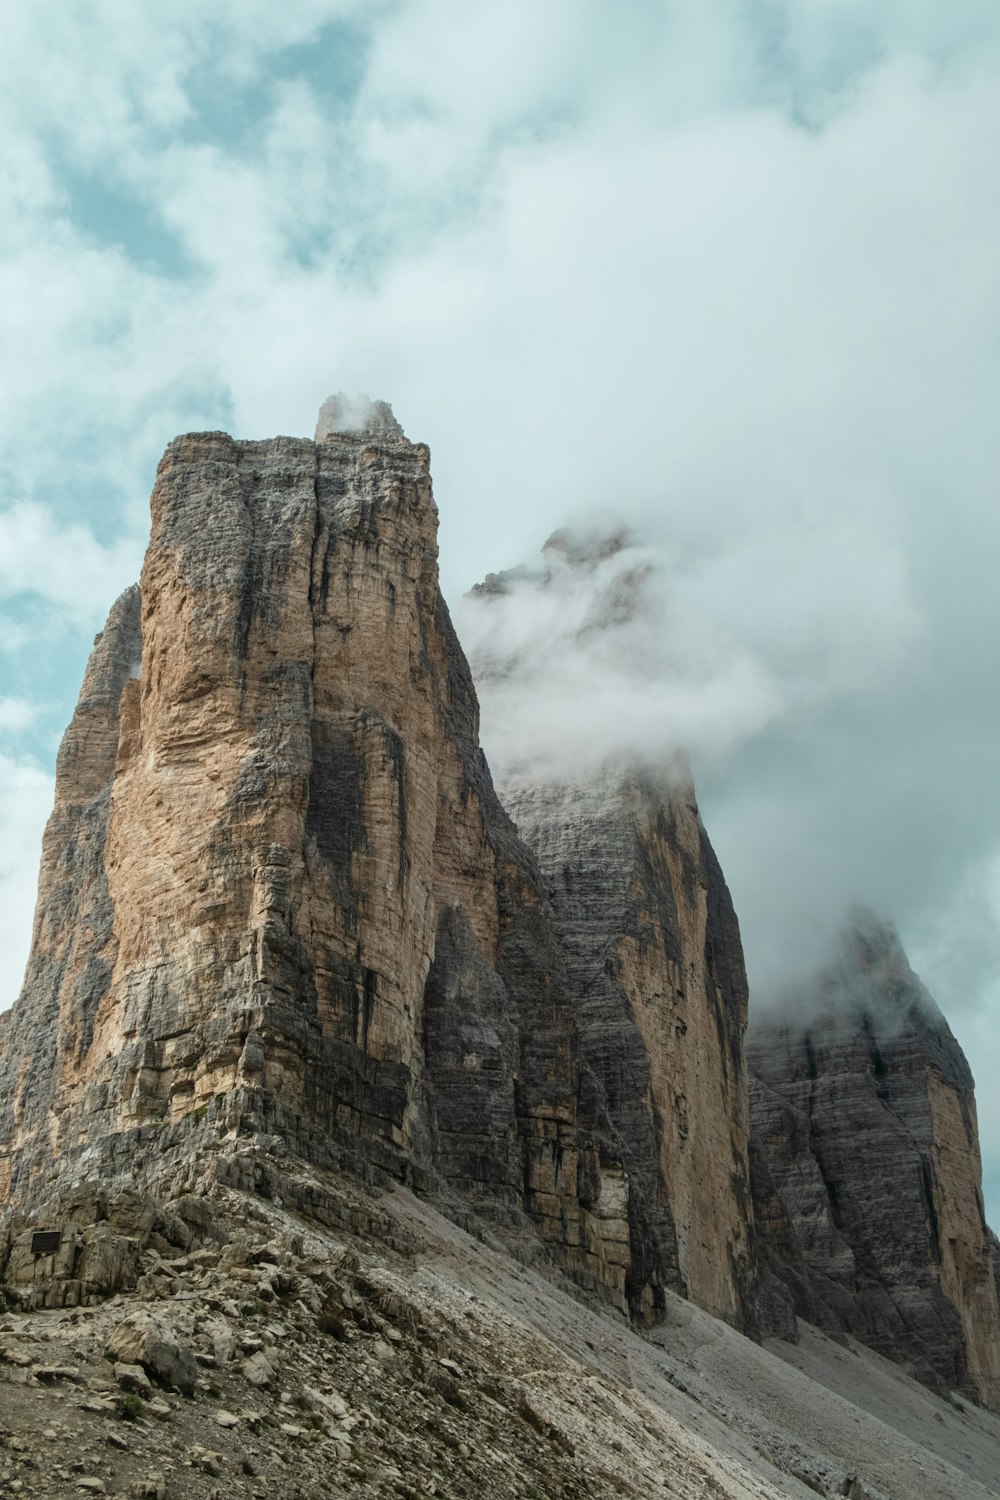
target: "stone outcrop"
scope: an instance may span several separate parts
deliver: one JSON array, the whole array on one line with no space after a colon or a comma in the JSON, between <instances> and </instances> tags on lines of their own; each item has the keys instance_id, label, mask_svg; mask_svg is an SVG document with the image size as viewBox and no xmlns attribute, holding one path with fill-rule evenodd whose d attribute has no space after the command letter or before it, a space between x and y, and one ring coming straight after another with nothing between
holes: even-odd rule
<instances>
[{"instance_id":1,"label":"stone outcrop","mask_svg":"<svg viewBox=\"0 0 1000 1500\"><path fill-rule=\"evenodd\" d=\"M46 836L35 938L23 997L0 1026L0 1192L15 1218L70 1185L99 1179L110 1189L162 1163L251 1134L304 1159L410 1182L490 1221L527 1246L540 1240L565 1272L642 1318L655 1315L664 1285L682 1285L737 1322L743 1319L746 1238L729 1229L747 1210L737 1152L743 1123L714 1123L696 1150L690 1145L737 1084L745 991L734 921L687 792L658 810L608 887L589 959L572 950L570 915L554 913L536 862L498 800L477 740L478 710L471 677L437 585L436 520L426 447L407 441L386 404L336 397L324 406L315 441L238 442L219 432L184 436L170 445L158 470L142 585L119 600L99 641L60 757L56 806ZM596 952L616 914L639 925L614 950L623 974L590 999ZM714 1141L726 1149L719 1172L697 1181ZM717 1087L708 1076L718 1060L728 1075Z\"/></svg>"},{"instance_id":2,"label":"stone outcrop","mask_svg":"<svg viewBox=\"0 0 1000 1500\"><path fill-rule=\"evenodd\" d=\"M752 1121L752 1180L757 1228L772 1287L783 1288L796 1313L830 1332L851 1334L878 1351L907 1365L926 1383L970 1394L995 1409L1000 1408L1000 1315L992 1236L984 1222L973 1082L968 1064L940 1011L912 971L893 930L861 912L843 937L838 958L799 999L796 1021L757 1020L748 1036Z\"/></svg>"}]
</instances>

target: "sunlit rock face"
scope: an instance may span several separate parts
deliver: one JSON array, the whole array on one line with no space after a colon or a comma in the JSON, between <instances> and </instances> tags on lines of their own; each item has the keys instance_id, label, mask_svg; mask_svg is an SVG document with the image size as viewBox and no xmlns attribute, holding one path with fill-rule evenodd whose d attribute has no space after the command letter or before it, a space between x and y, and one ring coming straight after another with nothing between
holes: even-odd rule
<instances>
[{"instance_id":1,"label":"sunlit rock face","mask_svg":"<svg viewBox=\"0 0 1000 1500\"><path fill-rule=\"evenodd\" d=\"M796 1019L759 1020L750 1029L747 1052L751 1081L753 1191L757 1226L768 1273L777 1279L798 1315L830 1331L848 1332L911 1369L928 1384L960 1390L1000 1409L1000 1318L992 1236L985 1226L973 1083L968 1065L942 1014L911 970L894 931L861 912L844 936L836 961L796 998Z\"/></svg>"},{"instance_id":2,"label":"sunlit rock face","mask_svg":"<svg viewBox=\"0 0 1000 1500\"><path fill-rule=\"evenodd\" d=\"M113 908L106 865L112 787L119 741L119 701L140 667L141 646L139 588L132 587L115 603L90 659L74 717L63 738L58 758L55 803L44 836L32 946L21 1001L0 1017L0 1204L7 1202L17 1188L38 1193L62 1168L62 1123L78 1085L93 1069L95 1020L109 993L114 962Z\"/></svg>"},{"instance_id":3,"label":"sunlit rock face","mask_svg":"<svg viewBox=\"0 0 1000 1500\"><path fill-rule=\"evenodd\" d=\"M46 837L34 946L23 996L0 1028L0 1191L18 1211L66 1182L141 1180L145 1167L248 1136L280 1142L293 1155L409 1182L547 1252L561 1269L639 1318L656 1317L664 1286L681 1286L714 1310L742 1323L748 1235L739 1045L746 991L732 914L689 792L617 791L580 800L574 853L584 884L594 875L584 829L601 841L608 818L634 843L607 886L591 943L607 942L615 980L592 993L593 963L575 951L571 920L496 796L480 745L473 682L438 588L435 509L426 447L408 441L386 404L339 396L324 405L315 440L236 441L221 433L190 434L171 443L158 470L142 584L117 603L95 651L61 757L56 805Z\"/></svg>"}]
</instances>

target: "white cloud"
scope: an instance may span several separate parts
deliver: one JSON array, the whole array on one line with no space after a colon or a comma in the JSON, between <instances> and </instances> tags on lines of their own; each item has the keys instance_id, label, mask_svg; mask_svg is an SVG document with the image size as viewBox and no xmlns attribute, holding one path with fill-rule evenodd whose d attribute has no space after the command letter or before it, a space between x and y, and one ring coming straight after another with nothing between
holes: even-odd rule
<instances>
[{"instance_id":1,"label":"white cloud","mask_svg":"<svg viewBox=\"0 0 1000 1500\"><path fill-rule=\"evenodd\" d=\"M34 765L0 754L0 827L4 831L0 843L0 951L4 955L0 979L0 1010L4 1009L17 997L29 951L37 881L38 852L43 828L52 805L55 778Z\"/></svg>"},{"instance_id":2,"label":"white cloud","mask_svg":"<svg viewBox=\"0 0 1000 1500\"><path fill-rule=\"evenodd\" d=\"M127 0L92 0L85 8L68 8L58 0L12 0L4 14L5 44L0 65L0 93L13 126L63 131L75 155L113 164L123 150L148 147L145 132L154 133L154 144L190 121L194 112L191 91L200 71L210 68L221 81L236 82L255 79L264 61L280 49L308 42L325 23L349 16L360 8L356 0L288 0L277 8L266 0L216 0L210 8L191 0L179 0L136 7Z\"/></svg>"},{"instance_id":3,"label":"white cloud","mask_svg":"<svg viewBox=\"0 0 1000 1500\"><path fill-rule=\"evenodd\" d=\"M127 537L103 547L87 526L81 524L61 525L44 506L21 501L0 512L0 595L37 594L61 612L88 622L105 615L110 603L137 576L142 554L135 541Z\"/></svg>"},{"instance_id":4,"label":"white cloud","mask_svg":"<svg viewBox=\"0 0 1000 1500\"><path fill-rule=\"evenodd\" d=\"M612 757L631 756L655 763L669 761L679 750L719 774L736 751L764 731L801 721L843 698L882 689L914 640L917 614L907 592L904 560L833 518L823 527L762 533L699 555L628 543L609 553L604 529L582 534L583 561L556 544L546 547L543 565L458 602L455 621L477 677L482 707L482 737L495 772L574 777Z\"/></svg>"},{"instance_id":5,"label":"white cloud","mask_svg":"<svg viewBox=\"0 0 1000 1500\"><path fill-rule=\"evenodd\" d=\"M7 696L0 696L0 732L20 731L29 727L37 717L39 712L38 706L22 698Z\"/></svg>"}]
</instances>

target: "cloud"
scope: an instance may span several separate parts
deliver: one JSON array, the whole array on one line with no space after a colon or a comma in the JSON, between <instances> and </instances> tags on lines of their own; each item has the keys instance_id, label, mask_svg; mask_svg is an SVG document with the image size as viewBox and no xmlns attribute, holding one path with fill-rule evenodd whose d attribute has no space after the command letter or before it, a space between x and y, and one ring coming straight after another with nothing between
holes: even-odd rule
<instances>
[{"instance_id":1,"label":"cloud","mask_svg":"<svg viewBox=\"0 0 1000 1500\"><path fill-rule=\"evenodd\" d=\"M36 890L38 857L44 825L52 806L55 778L34 765L0 753L0 826L4 834L0 842L0 949L4 956L3 980L0 989L0 1009L10 1003L18 992L29 952Z\"/></svg>"},{"instance_id":2,"label":"cloud","mask_svg":"<svg viewBox=\"0 0 1000 1500\"><path fill-rule=\"evenodd\" d=\"M0 697L0 732L20 731L30 726L39 713L38 706L22 698L12 697Z\"/></svg>"},{"instance_id":3,"label":"cloud","mask_svg":"<svg viewBox=\"0 0 1000 1500\"><path fill-rule=\"evenodd\" d=\"M124 537L107 546L101 545L87 526L80 524L60 525L44 506L21 501L0 512L0 597L29 593L40 596L61 611L89 622L106 614L109 603L138 575L142 552L133 539Z\"/></svg>"},{"instance_id":4,"label":"cloud","mask_svg":"<svg viewBox=\"0 0 1000 1500\"><path fill-rule=\"evenodd\" d=\"M738 545L686 555L678 549L640 545L621 531L559 532L545 545L542 566L493 578L458 603L455 620L473 666L482 704L482 737L496 773L575 779L596 770L611 757L666 763L680 751L720 775L737 751L763 734L802 722L834 702L881 689L918 630L901 559L833 521L822 531L763 533Z\"/></svg>"}]
</instances>

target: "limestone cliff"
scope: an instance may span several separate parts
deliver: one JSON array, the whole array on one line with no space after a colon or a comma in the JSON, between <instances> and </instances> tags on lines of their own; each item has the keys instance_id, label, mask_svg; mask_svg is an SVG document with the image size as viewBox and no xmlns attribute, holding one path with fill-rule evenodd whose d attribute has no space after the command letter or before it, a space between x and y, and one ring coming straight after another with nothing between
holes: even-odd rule
<instances>
[{"instance_id":1,"label":"limestone cliff","mask_svg":"<svg viewBox=\"0 0 1000 1500\"><path fill-rule=\"evenodd\" d=\"M937 1006L912 972L894 931L862 913L843 938L838 958L800 998L798 1021L757 1020L748 1036L752 1123L752 1178L757 1227L769 1271L784 1287L798 1315L830 1331L849 1332L888 1357L904 1362L926 1383L962 1391L1000 1409L1000 1315L991 1235L985 1226L973 1084L967 1062Z\"/></svg>"},{"instance_id":2,"label":"limestone cliff","mask_svg":"<svg viewBox=\"0 0 1000 1500\"><path fill-rule=\"evenodd\" d=\"M109 986L113 957L112 910L105 863L111 792L119 735L119 701L127 683L140 669L139 589L131 588L115 603L89 663L74 718L64 737L58 756L55 805L44 836L34 931L22 1002L0 1017L0 1204L10 1197L15 1163L24 1170L15 1153L19 1141L33 1140L31 1173L46 1179L57 1171L59 1124L65 1105L63 1089L87 1069L92 1052L95 1016Z\"/></svg>"},{"instance_id":3,"label":"limestone cliff","mask_svg":"<svg viewBox=\"0 0 1000 1500\"><path fill-rule=\"evenodd\" d=\"M123 596L98 642L61 756L56 805L47 832L33 950L23 996L0 1030L0 1155L3 1201L18 1213L43 1201L50 1188L98 1180L111 1189L146 1169L250 1134L317 1162L403 1179L489 1218L510 1236L540 1239L563 1270L643 1318L655 1313L664 1285L681 1285L738 1322L743 1316L746 1238L729 1229L746 1209L738 1160L742 1116L687 1148L738 1081L743 972L730 909L725 943L713 915L723 889L686 793L649 834L650 879L641 885L636 848L615 878L631 891L614 957L623 974L593 1009L586 963L568 949L565 913L556 921L535 860L498 801L478 742L476 693L437 584L436 520L426 447L408 442L386 404L337 397L323 407L316 439L238 442L221 433L190 434L171 443L158 470L141 589ZM702 1047L720 1026L721 984L732 992L736 1030ZM727 1153L717 1174L697 1180L716 1137ZM684 1054L683 1027L693 1034L689 1060L668 1080L667 1064ZM602 923L614 923L618 888L613 882Z\"/></svg>"},{"instance_id":4,"label":"limestone cliff","mask_svg":"<svg viewBox=\"0 0 1000 1500\"><path fill-rule=\"evenodd\" d=\"M699 817L689 776L677 765L670 775L609 768L578 785L510 781L501 788L504 801L539 863L568 960L577 1006L581 1067L600 1107L605 1135L621 1152L634 1235L645 1247L649 1263L669 1266L671 1284L717 1315L741 1322L752 1282L752 1235L747 1152L748 1117L742 1041L746 1018L747 993L739 931L726 885Z\"/></svg>"}]
</instances>

